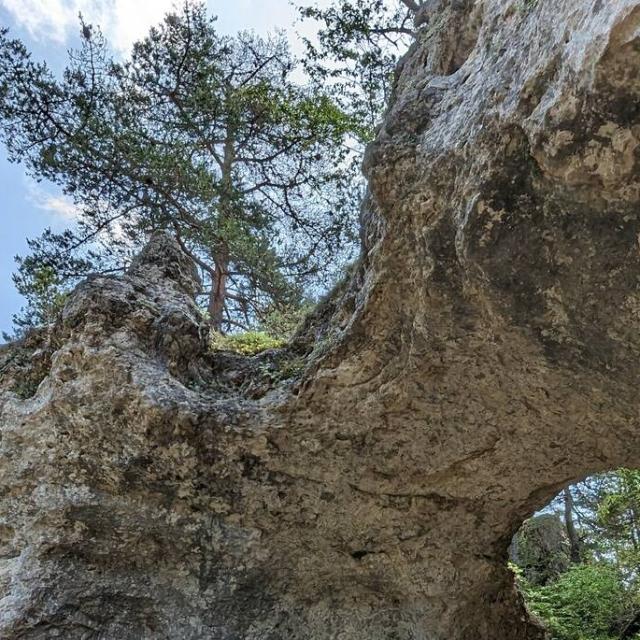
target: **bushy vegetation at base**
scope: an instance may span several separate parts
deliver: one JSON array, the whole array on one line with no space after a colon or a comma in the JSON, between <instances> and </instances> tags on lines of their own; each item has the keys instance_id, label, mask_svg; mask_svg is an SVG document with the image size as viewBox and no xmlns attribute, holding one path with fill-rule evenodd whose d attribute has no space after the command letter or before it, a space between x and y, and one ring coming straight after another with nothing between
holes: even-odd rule
<instances>
[{"instance_id":1,"label":"bushy vegetation at base","mask_svg":"<svg viewBox=\"0 0 640 640\"><path fill-rule=\"evenodd\" d=\"M552 640L618 640L624 637L623 633L633 616L633 612L639 603L633 592L624 582L622 574L613 567L604 563L597 563L592 565L582 564L574 566L552 583L542 586L534 586L520 573L518 581L530 611L550 630ZM625 637L638 639L640 635L634 634Z\"/></svg>"},{"instance_id":2,"label":"bushy vegetation at base","mask_svg":"<svg viewBox=\"0 0 640 640\"><path fill-rule=\"evenodd\" d=\"M298 306L292 305L277 309L268 314L263 322L256 329L227 334L211 331L210 344L211 351L230 351L244 355L255 355L267 350L282 348L290 341L298 327L306 315L312 310L314 305L310 301L306 301Z\"/></svg>"}]
</instances>

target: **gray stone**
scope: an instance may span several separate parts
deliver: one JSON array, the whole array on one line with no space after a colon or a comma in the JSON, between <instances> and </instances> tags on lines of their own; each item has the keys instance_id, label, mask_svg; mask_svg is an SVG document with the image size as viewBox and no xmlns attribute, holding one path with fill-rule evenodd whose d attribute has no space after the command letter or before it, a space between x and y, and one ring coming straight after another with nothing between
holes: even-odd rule
<instances>
[{"instance_id":1,"label":"gray stone","mask_svg":"<svg viewBox=\"0 0 640 640\"><path fill-rule=\"evenodd\" d=\"M513 540L510 549L510 560L520 566L527 581L534 585L541 586L552 582L569 569L571 565L570 545L565 525L557 514L544 513L527 520Z\"/></svg>"}]
</instances>

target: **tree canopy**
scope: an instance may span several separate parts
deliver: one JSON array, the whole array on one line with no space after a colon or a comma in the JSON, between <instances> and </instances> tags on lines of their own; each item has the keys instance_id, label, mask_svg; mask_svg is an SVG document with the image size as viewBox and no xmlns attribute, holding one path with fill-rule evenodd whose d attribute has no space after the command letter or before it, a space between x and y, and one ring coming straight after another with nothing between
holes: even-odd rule
<instances>
[{"instance_id":1,"label":"tree canopy","mask_svg":"<svg viewBox=\"0 0 640 640\"><path fill-rule=\"evenodd\" d=\"M319 27L317 38L306 38L306 68L312 76L325 82L333 88L334 94L343 108L356 117L363 127L362 131L370 136L380 120L391 94L393 76L398 60L412 42L421 26L421 16L425 8L432 4L434 0L365 0L361 2L352 2L348 0L335 0L329 6L305 5L299 8L302 19L316 21Z\"/></svg>"},{"instance_id":2,"label":"tree canopy","mask_svg":"<svg viewBox=\"0 0 640 640\"><path fill-rule=\"evenodd\" d=\"M0 135L13 161L23 162L31 176L56 182L77 203L79 213L75 227L59 234L48 231L30 243L31 254L21 260L15 283L33 304L24 322L42 321L49 307L42 305L44 287L48 304L65 288L87 273L119 270L150 233L161 228L171 231L200 267L204 280L205 303L214 329L226 331L250 326L275 309L298 303L307 291L331 279L342 254L351 248L360 186L353 178L347 142L358 126L318 84L295 82L297 67L283 37L263 38L245 32L233 37L219 35L203 4L187 3L135 45L129 59L115 60L98 28L82 23L82 47L72 53L60 79L43 63L34 62L23 44L2 31L0 38Z\"/></svg>"}]
</instances>

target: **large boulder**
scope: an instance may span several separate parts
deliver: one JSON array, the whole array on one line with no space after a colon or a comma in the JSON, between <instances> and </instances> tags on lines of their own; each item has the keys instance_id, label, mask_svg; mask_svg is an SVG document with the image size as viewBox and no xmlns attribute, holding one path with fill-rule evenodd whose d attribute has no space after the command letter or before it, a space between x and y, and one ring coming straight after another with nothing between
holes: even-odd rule
<instances>
[{"instance_id":1,"label":"large boulder","mask_svg":"<svg viewBox=\"0 0 640 640\"><path fill-rule=\"evenodd\" d=\"M542 586L552 582L569 569L571 565L570 545L565 525L557 514L547 513L542 513L526 521L513 539L510 549L510 560L521 568L525 577L529 583L538 586Z\"/></svg>"}]
</instances>

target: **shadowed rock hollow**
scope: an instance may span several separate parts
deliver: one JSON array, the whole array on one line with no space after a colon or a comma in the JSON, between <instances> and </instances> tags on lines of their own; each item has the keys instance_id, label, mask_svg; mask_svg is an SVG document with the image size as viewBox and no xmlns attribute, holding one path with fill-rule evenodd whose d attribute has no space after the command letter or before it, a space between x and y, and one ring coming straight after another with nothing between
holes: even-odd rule
<instances>
[{"instance_id":1,"label":"shadowed rock hollow","mask_svg":"<svg viewBox=\"0 0 640 640\"><path fill-rule=\"evenodd\" d=\"M371 191L363 210L363 254L356 274L311 317L290 348L252 358L206 354L204 331L192 296L198 285L194 268L167 236L157 235L123 278L91 278L74 292L57 327L32 344L11 345L0 351L0 638L17 639L492 640L538 639L543 632L529 621L505 564L509 543L519 524L571 480L619 466L640 466L639 382L640 364L640 0L460 0L440 3L399 68L395 100L364 163Z\"/></svg>"}]
</instances>

